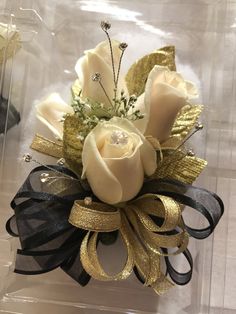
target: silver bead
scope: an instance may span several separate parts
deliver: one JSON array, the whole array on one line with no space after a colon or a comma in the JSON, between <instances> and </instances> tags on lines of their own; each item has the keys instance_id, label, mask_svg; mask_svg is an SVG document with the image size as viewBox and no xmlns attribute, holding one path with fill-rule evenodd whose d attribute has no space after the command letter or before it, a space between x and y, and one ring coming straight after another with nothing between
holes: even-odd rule
<instances>
[{"instance_id":1,"label":"silver bead","mask_svg":"<svg viewBox=\"0 0 236 314\"><path fill-rule=\"evenodd\" d=\"M95 82L99 82L101 79L101 74L97 72L92 76L92 80Z\"/></svg>"},{"instance_id":2,"label":"silver bead","mask_svg":"<svg viewBox=\"0 0 236 314\"><path fill-rule=\"evenodd\" d=\"M40 181L43 183L47 182L49 179L49 173L42 173L40 176Z\"/></svg>"},{"instance_id":3,"label":"silver bead","mask_svg":"<svg viewBox=\"0 0 236 314\"><path fill-rule=\"evenodd\" d=\"M111 23L110 23L107 21L101 21L101 25L100 23L102 30L106 31L110 29L111 27Z\"/></svg>"},{"instance_id":4,"label":"silver bead","mask_svg":"<svg viewBox=\"0 0 236 314\"><path fill-rule=\"evenodd\" d=\"M23 156L23 160L26 162L31 162L32 158L32 156L31 155L27 153L28 154L24 154Z\"/></svg>"},{"instance_id":5,"label":"silver bead","mask_svg":"<svg viewBox=\"0 0 236 314\"><path fill-rule=\"evenodd\" d=\"M119 49L123 51L128 47L128 44L124 42L123 42L119 44Z\"/></svg>"},{"instance_id":6,"label":"silver bead","mask_svg":"<svg viewBox=\"0 0 236 314\"><path fill-rule=\"evenodd\" d=\"M202 130L203 129L203 125L199 122L197 122L195 126L195 129L198 130Z\"/></svg>"},{"instance_id":7,"label":"silver bead","mask_svg":"<svg viewBox=\"0 0 236 314\"><path fill-rule=\"evenodd\" d=\"M57 163L59 166L63 166L65 163L65 159L64 158L60 158L57 162Z\"/></svg>"},{"instance_id":8,"label":"silver bead","mask_svg":"<svg viewBox=\"0 0 236 314\"><path fill-rule=\"evenodd\" d=\"M193 157L195 156L195 154L193 150L191 149L189 149L187 153L188 156Z\"/></svg>"},{"instance_id":9,"label":"silver bead","mask_svg":"<svg viewBox=\"0 0 236 314\"><path fill-rule=\"evenodd\" d=\"M92 204L92 198L90 197L85 197L84 200L84 204L88 206Z\"/></svg>"}]
</instances>

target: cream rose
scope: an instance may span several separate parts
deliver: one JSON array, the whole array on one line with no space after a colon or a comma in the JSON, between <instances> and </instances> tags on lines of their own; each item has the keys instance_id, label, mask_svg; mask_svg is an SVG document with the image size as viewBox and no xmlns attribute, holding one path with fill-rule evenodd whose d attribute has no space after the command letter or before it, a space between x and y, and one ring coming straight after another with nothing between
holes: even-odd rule
<instances>
[{"instance_id":1,"label":"cream rose","mask_svg":"<svg viewBox=\"0 0 236 314\"><path fill-rule=\"evenodd\" d=\"M77 73L79 81L80 86L82 91L81 98L89 98L90 101L101 103L106 107L111 106L106 95L100 86L91 79L95 73L99 73L101 76L101 80L103 85L110 100L114 99L114 83L112 66L111 59L111 55L108 41L104 41L99 44L93 49L84 52L85 55L78 60L75 69ZM118 41L112 40L112 44L114 59L114 63L116 67L118 65L121 52ZM122 89L126 90L124 80L121 79L118 86L117 95L119 95L121 90Z\"/></svg>"},{"instance_id":2,"label":"cream rose","mask_svg":"<svg viewBox=\"0 0 236 314\"><path fill-rule=\"evenodd\" d=\"M73 114L73 108L63 101L63 100L60 95L56 93L52 93L52 94L48 96L45 100L40 103L36 105L37 118L43 123L53 132L55 136L62 140L63 137L63 125L62 121L65 114Z\"/></svg>"},{"instance_id":3,"label":"cream rose","mask_svg":"<svg viewBox=\"0 0 236 314\"><path fill-rule=\"evenodd\" d=\"M110 120L105 122L100 122L88 135L85 140L82 153L83 172L82 177L87 179L95 195L105 203L114 204L127 201L135 197L141 188L144 180L144 175L151 175L155 172L156 166L156 152L150 144L140 132L131 122L126 119L115 117Z\"/></svg>"},{"instance_id":4,"label":"cream rose","mask_svg":"<svg viewBox=\"0 0 236 314\"><path fill-rule=\"evenodd\" d=\"M184 79L181 74L174 71L170 71L168 67L160 66L155 66L149 74L144 93L139 98L136 106L145 116L142 120L135 122L136 126L147 135L150 135L156 138L161 142L162 142L168 138L174 122L179 111L185 104L189 100L198 97L197 88L193 83Z\"/></svg>"}]
</instances>

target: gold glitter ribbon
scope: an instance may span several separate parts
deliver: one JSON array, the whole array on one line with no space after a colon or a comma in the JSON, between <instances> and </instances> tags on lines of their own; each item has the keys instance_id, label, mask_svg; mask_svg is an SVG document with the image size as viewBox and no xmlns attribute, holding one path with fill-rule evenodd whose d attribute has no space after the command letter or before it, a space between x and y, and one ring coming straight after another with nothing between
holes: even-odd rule
<instances>
[{"instance_id":1,"label":"gold glitter ribbon","mask_svg":"<svg viewBox=\"0 0 236 314\"><path fill-rule=\"evenodd\" d=\"M63 147L61 142L60 141L56 142L50 140L38 134L36 134L31 144L30 148L35 150L41 153L54 157L59 158L63 157Z\"/></svg>"},{"instance_id":2,"label":"gold glitter ribbon","mask_svg":"<svg viewBox=\"0 0 236 314\"><path fill-rule=\"evenodd\" d=\"M147 194L129 203L125 207L119 208L105 204L93 202L89 205L85 205L83 201L76 201L71 211L69 222L73 225L88 231L82 243L80 253L83 266L87 273L95 279L107 281L112 280L122 280L127 278L131 273L135 265L146 285L152 286L156 293L161 294L165 292L173 285L165 276L161 270L161 257L167 255L159 248L178 248L168 255L173 255L181 253L186 249L188 242L188 234L184 229L181 218L181 206L175 201L169 197L159 195ZM99 261L97 253L97 241L99 232L109 232L119 230L127 251L127 259L123 268L118 274L112 275L108 275L102 267ZM163 219L163 223L160 227L151 219L150 215ZM180 232L174 235L161 234L174 229L179 226Z\"/></svg>"},{"instance_id":3,"label":"gold glitter ribbon","mask_svg":"<svg viewBox=\"0 0 236 314\"><path fill-rule=\"evenodd\" d=\"M87 207L83 206L85 202L81 201L76 201L73 206L70 214L69 221L72 225L89 231L104 232L109 232L114 231L120 229L121 223L121 219L119 210L112 207L106 204L97 203L93 202L91 208L87 206Z\"/></svg>"}]
</instances>

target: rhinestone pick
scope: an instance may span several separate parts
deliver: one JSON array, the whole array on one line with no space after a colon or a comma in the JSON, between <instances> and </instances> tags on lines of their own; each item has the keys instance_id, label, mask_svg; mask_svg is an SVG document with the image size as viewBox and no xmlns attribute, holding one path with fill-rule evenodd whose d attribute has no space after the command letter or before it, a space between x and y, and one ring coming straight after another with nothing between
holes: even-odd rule
<instances>
[{"instance_id":1,"label":"rhinestone pick","mask_svg":"<svg viewBox=\"0 0 236 314\"><path fill-rule=\"evenodd\" d=\"M193 157L195 156L195 154L193 150L191 149L189 149L187 153L188 156Z\"/></svg>"},{"instance_id":2,"label":"rhinestone pick","mask_svg":"<svg viewBox=\"0 0 236 314\"><path fill-rule=\"evenodd\" d=\"M42 183L44 183L48 181L49 179L49 173L43 173L40 175L40 179Z\"/></svg>"},{"instance_id":3,"label":"rhinestone pick","mask_svg":"<svg viewBox=\"0 0 236 314\"><path fill-rule=\"evenodd\" d=\"M110 29L111 27L111 23L110 23L107 21L101 21L101 26L102 30L106 31Z\"/></svg>"},{"instance_id":4,"label":"rhinestone pick","mask_svg":"<svg viewBox=\"0 0 236 314\"><path fill-rule=\"evenodd\" d=\"M101 74L97 72L92 76L92 80L95 82L99 82L101 79Z\"/></svg>"},{"instance_id":5,"label":"rhinestone pick","mask_svg":"<svg viewBox=\"0 0 236 314\"><path fill-rule=\"evenodd\" d=\"M24 154L23 156L23 160L26 162L31 162L32 158L32 156L31 155L27 153L28 154Z\"/></svg>"},{"instance_id":6,"label":"rhinestone pick","mask_svg":"<svg viewBox=\"0 0 236 314\"><path fill-rule=\"evenodd\" d=\"M60 158L57 162L57 163L59 166L63 166L65 163L65 159L64 158Z\"/></svg>"},{"instance_id":7,"label":"rhinestone pick","mask_svg":"<svg viewBox=\"0 0 236 314\"><path fill-rule=\"evenodd\" d=\"M124 42L122 42L121 44L120 42L119 49L123 51L128 47L128 44Z\"/></svg>"},{"instance_id":8,"label":"rhinestone pick","mask_svg":"<svg viewBox=\"0 0 236 314\"><path fill-rule=\"evenodd\" d=\"M196 122L195 129L198 130L202 130L203 129L203 125L202 124L198 122L197 124Z\"/></svg>"}]
</instances>

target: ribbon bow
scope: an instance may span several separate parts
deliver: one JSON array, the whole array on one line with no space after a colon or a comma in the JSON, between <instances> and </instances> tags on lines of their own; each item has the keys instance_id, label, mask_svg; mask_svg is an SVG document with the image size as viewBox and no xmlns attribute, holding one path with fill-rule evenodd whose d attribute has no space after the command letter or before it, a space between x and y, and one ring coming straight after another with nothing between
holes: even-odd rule
<instances>
[{"instance_id":1,"label":"ribbon bow","mask_svg":"<svg viewBox=\"0 0 236 314\"><path fill-rule=\"evenodd\" d=\"M126 279L134 271L138 279L147 286L151 286L157 294L163 294L174 284L167 278L168 274L174 283L181 285L186 284L191 280L193 264L191 255L187 248L189 236L202 239L210 235L213 231L224 211L223 203L217 195L206 190L170 179L155 179L145 182L137 198L127 203L116 206L101 203L75 174L66 168L59 166L50 166L51 172L45 166L39 166L32 171L12 201L11 205L15 213L8 221L6 226L7 230L11 235L19 237L22 248L17 251L16 265L15 272L23 274L38 274L48 272L60 266L69 275L82 285L86 285L91 277L105 281ZM112 245L118 232L121 236L127 251L127 257L124 267L119 273L112 275L107 274L99 262L97 251L98 244L108 239ZM203 229L194 229L186 225L182 215L184 205L190 206L208 220L209 226ZM172 265L168 256L180 254L184 255L190 267L189 271L180 274ZM162 271L161 260L165 260L166 274ZM88 197L92 197L93 201L88 203L84 200Z\"/></svg>"}]
</instances>

